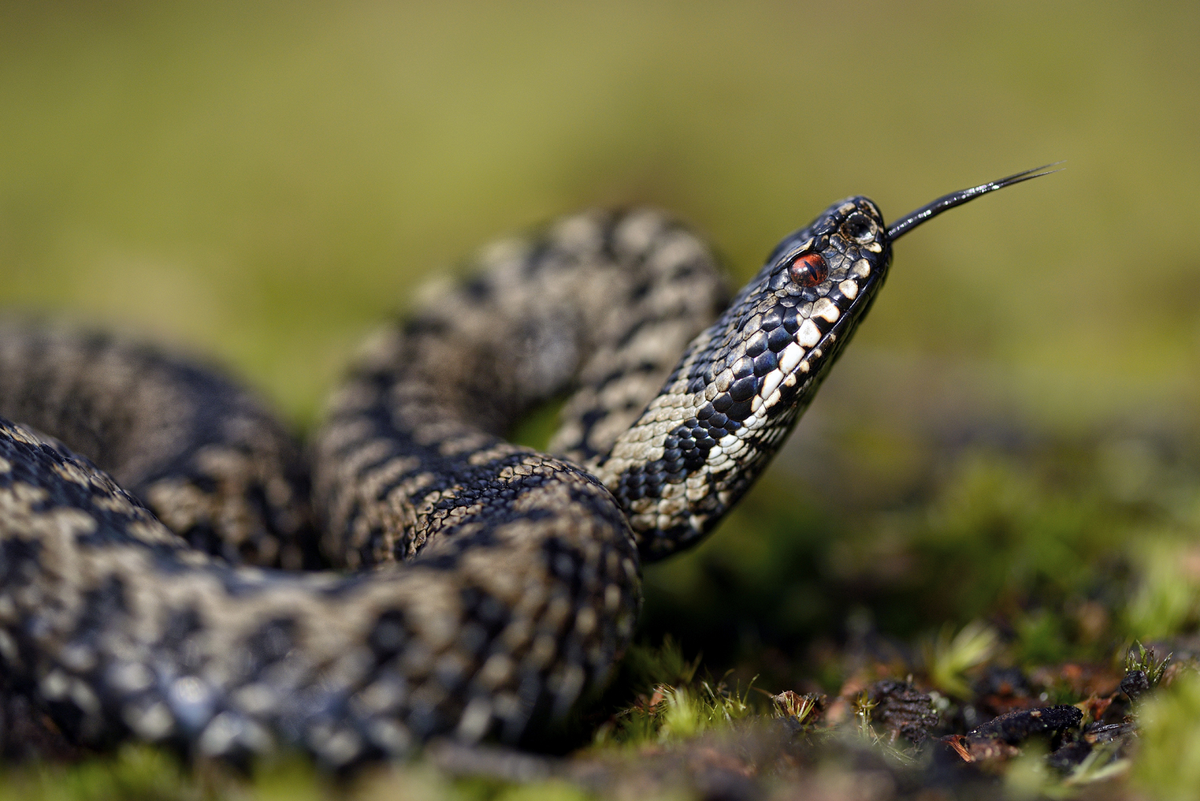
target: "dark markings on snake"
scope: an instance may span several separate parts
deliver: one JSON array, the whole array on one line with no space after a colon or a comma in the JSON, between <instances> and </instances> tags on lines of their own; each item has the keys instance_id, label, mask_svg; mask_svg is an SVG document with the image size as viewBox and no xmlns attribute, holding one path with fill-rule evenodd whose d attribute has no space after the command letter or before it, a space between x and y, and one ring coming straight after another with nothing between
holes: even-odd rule
<instances>
[{"instance_id":1,"label":"dark markings on snake","mask_svg":"<svg viewBox=\"0 0 1200 801\"><path fill-rule=\"evenodd\" d=\"M605 676L629 642L640 603L640 564L685 549L703 537L757 477L854 331L885 278L895 238L949 207L1043 173L1031 171L939 199L888 228L874 202L858 196L839 202L781 242L766 265L730 302L705 244L657 211L592 212L558 221L531 239L509 240L482 251L473 277L372 338L331 403L311 446L311 480L299 448L253 394L192 360L118 338L17 319L0 323L0 413L32 428L0 422L0 664L4 692L28 696L73 742L102 747L129 738L172 745L190 754L242 758L286 746L300 748L334 769L407 752L435 735L471 743L490 736L511 742L566 711ZM502 436L529 411L569 390L561 427L547 455L506 442ZM297 571L322 563L336 570Z\"/></svg>"}]
</instances>

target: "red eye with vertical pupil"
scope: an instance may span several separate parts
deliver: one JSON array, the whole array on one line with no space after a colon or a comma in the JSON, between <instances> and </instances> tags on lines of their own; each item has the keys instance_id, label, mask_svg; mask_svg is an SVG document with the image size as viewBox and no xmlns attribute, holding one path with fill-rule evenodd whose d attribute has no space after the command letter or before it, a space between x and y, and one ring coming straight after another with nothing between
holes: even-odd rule
<instances>
[{"instance_id":1,"label":"red eye with vertical pupil","mask_svg":"<svg viewBox=\"0 0 1200 801\"><path fill-rule=\"evenodd\" d=\"M788 268L790 280L803 287L810 288L815 287L825 281L828 276L829 268L825 259L818 252L802 254L796 257Z\"/></svg>"}]
</instances>

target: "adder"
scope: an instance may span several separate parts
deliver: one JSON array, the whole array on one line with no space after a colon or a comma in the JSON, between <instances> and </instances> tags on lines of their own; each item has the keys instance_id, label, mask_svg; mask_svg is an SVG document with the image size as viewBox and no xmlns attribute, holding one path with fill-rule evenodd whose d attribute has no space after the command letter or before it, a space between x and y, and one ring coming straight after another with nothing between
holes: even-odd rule
<instances>
[{"instance_id":1,"label":"adder","mask_svg":"<svg viewBox=\"0 0 1200 801\"><path fill-rule=\"evenodd\" d=\"M864 196L839 201L778 244L761 270L727 304L713 255L681 225L655 211L595 212L564 219L533 238L509 240L484 250L469 282L431 297L409 320L388 327L365 346L310 447L311 481L299 448L253 395L212 370L146 345L17 320L0 325L0 414L30 427L0 422L0 663L6 692L31 699L70 740L94 746L129 738L177 746L190 753L235 758L296 746L333 768L405 753L430 738L518 740L532 728L561 716L608 672L630 640L640 603L640 566L695 544L736 503L778 448L868 310L886 276L895 240L941 212L992 191L1045 174L1043 167L945 196L889 225ZM510 443L503 437L530 409L570 392L549 454Z\"/></svg>"}]
</instances>

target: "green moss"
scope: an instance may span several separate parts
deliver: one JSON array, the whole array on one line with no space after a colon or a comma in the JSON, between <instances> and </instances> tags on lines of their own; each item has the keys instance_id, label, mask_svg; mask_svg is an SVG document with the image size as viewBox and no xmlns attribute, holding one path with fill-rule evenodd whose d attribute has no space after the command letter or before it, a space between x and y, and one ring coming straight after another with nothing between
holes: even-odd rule
<instances>
[{"instance_id":1,"label":"green moss","mask_svg":"<svg viewBox=\"0 0 1200 801\"><path fill-rule=\"evenodd\" d=\"M1123 621L1129 634L1144 639L1166 637L1195 629L1200 620L1200 581L1197 572L1197 548L1195 542L1168 535L1154 536L1154 531L1139 535L1135 556L1139 580L1136 591L1124 611Z\"/></svg>"},{"instance_id":2,"label":"green moss","mask_svg":"<svg viewBox=\"0 0 1200 801\"><path fill-rule=\"evenodd\" d=\"M990 660L999 648L998 636L994 629L982 623L975 622L967 625L957 632L945 627L934 639L923 642L922 650L925 672L934 688L959 698L965 698L969 695L968 672Z\"/></svg>"},{"instance_id":3,"label":"green moss","mask_svg":"<svg viewBox=\"0 0 1200 801\"><path fill-rule=\"evenodd\" d=\"M1171 686L1152 696L1139 705L1138 714L1142 728L1137 755L1134 760L1131 779L1133 784L1151 797L1162 799L1194 799L1200 784L1200 677L1193 670L1177 677Z\"/></svg>"},{"instance_id":4,"label":"green moss","mask_svg":"<svg viewBox=\"0 0 1200 801\"><path fill-rule=\"evenodd\" d=\"M623 664L615 683L626 692L633 691L633 699L617 710L612 719L598 730L593 743L600 748L609 745L638 746L648 743L685 740L761 711L760 704L752 703L753 681L745 689L727 684L725 680L697 679L696 675L700 659L687 660L674 642L668 638L659 648L635 646Z\"/></svg>"},{"instance_id":5,"label":"green moss","mask_svg":"<svg viewBox=\"0 0 1200 801\"><path fill-rule=\"evenodd\" d=\"M179 799L183 801L200 801L222 797L223 793L219 781L210 784L199 774L193 775L182 769L177 760L160 750L147 747L126 747L110 758L92 758L77 765L63 766L43 765L10 770L0 775L0 798L25 799L32 801L116 801L123 798L132 801L157 801L161 799Z\"/></svg>"}]
</instances>

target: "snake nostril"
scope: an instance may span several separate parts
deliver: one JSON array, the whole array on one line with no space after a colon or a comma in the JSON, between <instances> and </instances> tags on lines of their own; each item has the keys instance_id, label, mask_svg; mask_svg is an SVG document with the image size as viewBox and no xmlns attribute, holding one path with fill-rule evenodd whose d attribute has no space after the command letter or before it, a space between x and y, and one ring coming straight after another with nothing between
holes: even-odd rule
<instances>
[{"instance_id":1,"label":"snake nostril","mask_svg":"<svg viewBox=\"0 0 1200 801\"><path fill-rule=\"evenodd\" d=\"M860 243L864 244L870 241L874 238L874 228L869 219L864 215L860 213L855 213L848 218L844 226L843 231L849 237Z\"/></svg>"}]
</instances>

